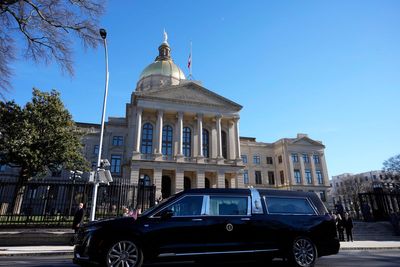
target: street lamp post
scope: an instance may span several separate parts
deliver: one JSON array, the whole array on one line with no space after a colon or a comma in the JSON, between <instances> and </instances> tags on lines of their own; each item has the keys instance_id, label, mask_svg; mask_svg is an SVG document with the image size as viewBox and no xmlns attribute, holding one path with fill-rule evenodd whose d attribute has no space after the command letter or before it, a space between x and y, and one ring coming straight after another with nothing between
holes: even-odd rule
<instances>
[{"instance_id":1,"label":"street lamp post","mask_svg":"<svg viewBox=\"0 0 400 267\"><path fill-rule=\"evenodd\" d=\"M105 118L106 106L108 91L109 72L108 71L108 57L107 44L106 39L107 33L105 29L100 29L99 31L100 35L103 40L105 51L106 71L105 92L104 91L103 108L101 122L101 126L100 139L98 155L97 163L97 167L95 179L93 187L92 198L92 204L90 216L90 221L94 221L95 219L96 206L97 196L97 191L99 183L98 176L98 172L101 166L101 160L102 148L104 129L104 122Z\"/></svg>"}]
</instances>

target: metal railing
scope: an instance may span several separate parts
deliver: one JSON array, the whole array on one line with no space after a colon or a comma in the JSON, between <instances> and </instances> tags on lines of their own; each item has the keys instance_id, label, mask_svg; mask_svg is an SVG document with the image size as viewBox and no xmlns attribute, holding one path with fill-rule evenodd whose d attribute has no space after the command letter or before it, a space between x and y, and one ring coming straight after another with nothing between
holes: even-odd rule
<instances>
[{"instance_id":1,"label":"metal railing","mask_svg":"<svg viewBox=\"0 0 400 267\"><path fill-rule=\"evenodd\" d=\"M81 181L34 181L26 183L22 187L21 201L18 202L15 195L17 182L0 182L0 227L71 227L74 214L80 202L85 203L86 215L90 214L92 185ZM140 208L144 211L155 204L155 186L132 185L127 181L121 179L115 181L108 186L103 184L99 186L98 190L96 210L96 219L113 217L122 215L123 207Z\"/></svg>"}]
</instances>

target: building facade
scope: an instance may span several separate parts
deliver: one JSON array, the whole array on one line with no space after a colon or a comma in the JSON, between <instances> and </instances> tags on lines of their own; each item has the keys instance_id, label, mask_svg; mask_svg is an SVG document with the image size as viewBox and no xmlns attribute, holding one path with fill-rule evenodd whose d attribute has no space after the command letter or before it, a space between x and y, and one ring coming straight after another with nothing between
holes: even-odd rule
<instances>
[{"instance_id":1,"label":"building facade","mask_svg":"<svg viewBox=\"0 0 400 267\"><path fill-rule=\"evenodd\" d=\"M181 69L173 62L169 43L165 40L158 48L159 53L154 62L145 68L140 76L135 90L131 96L131 101L126 106L126 116L121 118L109 118L106 124L102 158L107 158L111 164L111 173L115 179L129 179L133 185L142 180L146 185L156 185L156 198L163 198L185 189L209 187L220 188L242 188L248 186L295 190L316 191L324 201L329 182L324 152L325 147L321 142L310 139L306 134L300 134L295 138L284 138L272 143L257 142L255 138L239 137L240 105L203 87L200 82L186 79ZM100 126L95 124L77 123L87 133L83 139L85 156L95 167L98 149Z\"/></svg>"},{"instance_id":2,"label":"building facade","mask_svg":"<svg viewBox=\"0 0 400 267\"><path fill-rule=\"evenodd\" d=\"M262 188L314 191L325 201L326 191L329 186L328 174L324 152L325 147L322 142L313 140L305 134L299 134L294 138L284 138L272 143L257 142L255 138L239 136L239 123L242 106L213 92L202 86L201 82L187 79L182 71L172 60L170 47L166 39L158 48L159 53L154 62L147 66L140 75L135 91L131 95L131 100L126 105L126 115L120 118L110 117L106 123L101 158L106 159L111 163L110 170L115 181L119 179L132 185L154 185L156 189L155 198L159 199L189 188L241 188L250 186ZM95 170L99 150L100 124L76 123L86 133L82 139L84 155ZM19 171L5 166L0 166L0 178L5 179L16 178ZM60 176L68 178L70 172L63 172Z\"/></svg>"}]
</instances>

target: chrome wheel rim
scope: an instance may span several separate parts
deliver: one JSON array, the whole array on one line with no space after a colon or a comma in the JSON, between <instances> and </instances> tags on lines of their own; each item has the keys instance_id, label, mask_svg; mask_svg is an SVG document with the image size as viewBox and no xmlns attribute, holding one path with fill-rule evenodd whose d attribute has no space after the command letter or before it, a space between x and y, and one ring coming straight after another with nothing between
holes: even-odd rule
<instances>
[{"instance_id":1,"label":"chrome wheel rim","mask_svg":"<svg viewBox=\"0 0 400 267\"><path fill-rule=\"evenodd\" d=\"M296 240L293 246L293 252L294 258L297 264L304 267L309 266L315 261L316 253L314 246L311 241L310 241L306 239L300 239Z\"/></svg>"},{"instance_id":2,"label":"chrome wheel rim","mask_svg":"<svg viewBox=\"0 0 400 267\"><path fill-rule=\"evenodd\" d=\"M108 252L107 257L107 266L112 267L133 267L135 266L139 259L139 254L138 250L136 246L133 242L129 241L119 241L119 242L113 245Z\"/></svg>"}]
</instances>

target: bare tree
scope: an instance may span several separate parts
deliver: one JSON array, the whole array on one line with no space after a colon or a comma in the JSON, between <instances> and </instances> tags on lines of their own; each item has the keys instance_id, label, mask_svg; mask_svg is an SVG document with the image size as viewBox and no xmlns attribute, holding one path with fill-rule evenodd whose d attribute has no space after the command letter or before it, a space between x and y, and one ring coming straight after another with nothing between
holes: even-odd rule
<instances>
[{"instance_id":1,"label":"bare tree","mask_svg":"<svg viewBox=\"0 0 400 267\"><path fill-rule=\"evenodd\" d=\"M400 154L399 154L395 156L394 156L383 162L383 170L388 178L390 178L393 180L400 180Z\"/></svg>"},{"instance_id":2,"label":"bare tree","mask_svg":"<svg viewBox=\"0 0 400 267\"><path fill-rule=\"evenodd\" d=\"M72 57L72 39L70 33L74 34L82 41L85 48L90 47L94 48L100 43L100 39L98 35L98 19L104 12L104 0L0 0L0 96L3 96L2 92L10 90L11 85L10 80L13 73L10 66L12 61L16 60L18 49L22 50L22 54L26 59L30 59L37 63L42 62L46 64L55 60L60 66L62 71L72 75L74 74ZM16 46L17 41L24 40L24 46Z\"/></svg>"}]
</instances>

